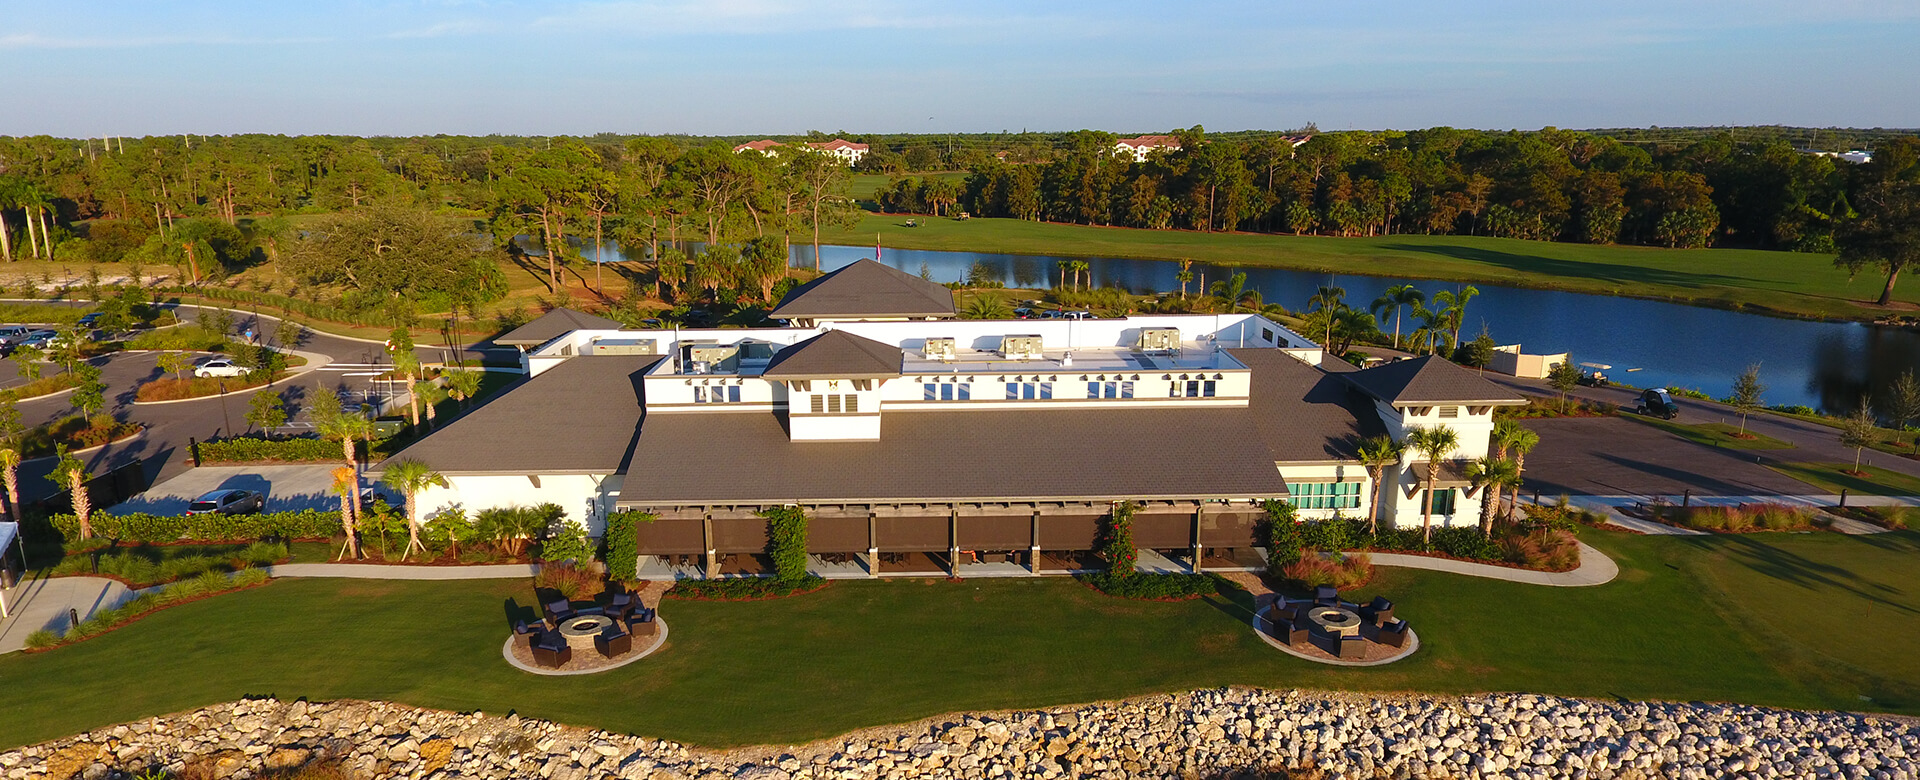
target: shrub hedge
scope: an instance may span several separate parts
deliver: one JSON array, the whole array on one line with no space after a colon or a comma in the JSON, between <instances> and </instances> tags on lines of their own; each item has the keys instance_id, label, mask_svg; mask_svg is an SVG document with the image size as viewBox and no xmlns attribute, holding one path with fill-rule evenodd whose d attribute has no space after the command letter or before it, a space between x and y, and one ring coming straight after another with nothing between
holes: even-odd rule
<instances>
[{"instance_id":1,"label":"shrub hedge","mask_svg":"<svg viewBox=\"0 0 1920 780\"><path fill-rule=\"evenodd\" d=\"M817 576L809 575L797 580L785 580L775 577L721 579L717 580L680 580L665 593L670 597L684 599L723 600L753 600L787 596L814 591L825 586L827 581Z\"/></svg>"},{"instance_id":2,"label":"shrub hedge","mask_svg":"<svg viewBox=\"0 0 1920 780\"><path fill-rule=\"evenodd\" d=\"M158 515L143 513L119 515L94 512L90 518L94 535L126 542L165 543L179 541L231 541L254 540L270 536L289 539L329 538L341 530L339 511L300 510L283 512L265 512L248 515L213 514L183 515ZM51 525L66 541L78 541L78 518L71 514L57 514L50 519Z\"/></svg>"},{"instance_id":3,"label":"shrub hedge","mask_svg":"<svg viewBox=\"0 0 1920 780\"><path fill-rule=\"evenodd\" d=\"M657 519L656 515L641 512L621 511L609 513L606 520L606 528L603 540L605 547L604 557L610 578L619 581L631 581L637 578L637 523L650 523Z\"/></svg>"},{"instance_id":4,"label":"shrub hedge","mask_svg":"<svg viewBox=\"0 0 1920 780\"><path fill-rule=\"evenodd\" d=\"M774 565L776 578L786 582L799 582L809 577L807 548L808 532L808 519L799 508L786 507L761 511L759 515L769 520L769 540L768 551Z\"/></svg>"},{"instance_id":5,"label":"shrub hedge","mask_svg":"<svg viewBox=\"0 0 1920 780\"><path fill-rule=\"evenodd\" d=\"M1217 593L1217 579L1210 575L1175 573L1152 574L1132 571L1127 573L1105 572L1077 576L1081 581L1110 596L1125 598L1153 600L1185 600Z\"/></svg>"},{"instance_id":6,"label":"shrub hedge","mask_svg":"<svg viewBox=\"0 0 1920 780\"><path fill-rule=\"evenodd\" d=\"M338 442L310 437L298 437L272 440L253 437L235 437L202 442L198 444L201 461L209 463L240 462L323 462L343 459L343 449Z\"/></svg>"}]
</instances>

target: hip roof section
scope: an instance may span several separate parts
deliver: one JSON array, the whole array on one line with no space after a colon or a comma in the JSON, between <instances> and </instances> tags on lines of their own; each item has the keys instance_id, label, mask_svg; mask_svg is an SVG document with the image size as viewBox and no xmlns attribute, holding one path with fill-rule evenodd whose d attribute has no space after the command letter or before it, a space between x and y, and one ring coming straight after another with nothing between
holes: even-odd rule
<instances>
[{"instance_id":1,"label":"hip roof section","mask_svg":"<svg viewBox=\"0 0 1920 780\"><path fill-rule=\"evenodd\" d=\"M790 291L769 315L778 319L842 319L924 317L953 318L955 314L952 292L943 285L928 281L869 259L861 259L852 264L824 275Z\"/></svg>"}]
</instances>

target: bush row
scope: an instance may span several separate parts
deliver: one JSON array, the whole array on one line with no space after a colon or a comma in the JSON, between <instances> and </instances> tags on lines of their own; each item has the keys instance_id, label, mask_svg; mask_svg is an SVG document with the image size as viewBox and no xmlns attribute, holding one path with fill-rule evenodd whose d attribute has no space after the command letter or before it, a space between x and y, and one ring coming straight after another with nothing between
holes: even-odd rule
<instances>
[{"instance_id":1,"label":"bush row","mask_svg":"<svg viewBox=\"0 0 1920 780\"><path fill-rule=\"evenodd\" d=\"M1309 588L1321 585L1331 585L1339 590L1348 590L1364 584L1373 576L1373 568L1369 557L1364 553L1312 553L1284 566L1282 570L1284 579L1298 587Z\"/></svg>"},{"instance_id":2,"label":"bush row","mask_svg":"<svg viewBox=\"0 0 1920 780\"><path fill-rule=\"evenodd\" d=\"M200 442L198 452L202 462L211 463L238 462L323 462L344 459L344 450L338 442L312 437L297 437L272 440L254 437L235 437Z\"/></svg>"},{"instance_id":3,"label":"bush row","mask_svg":"<svg viewBox=\"0 0 1920 780\"><path fill-rule=\"evenodd\" d=\"M288 549L283 542L256 542L250 545L137 547L114 548L100 551L97 555L82 551L63 558L51 571L55 575L101 574L115 577L135 586L160 584L193 577L209 571L228 571L257 566L270 565L288 558Z\"/></svg>"},{"instance_id":4,"label":"bush row","mask_svg":"<svg viewBox=\"0 0 1920 780\"><path fill-rule=\"evenodd\" d=\"M139 513L120 515L93 513L89 519L94 535L126 542L165 543L179 541L233 541L262 539L269 536L288 539L307 538L329 538L341 531L341 520L339 511L300 510L283 512L265 512L248 515L208 514L170 516ZM71 514L58 514L49 519L55 530L68 542L79 540L78 518Z\"/></svg>"},{"instance_id":5,"label":"bush row","mask_svg":"<svg viewBox=\"0 0 1920 780\"><path fill-rule=\"evenodd\" d=\"M1773 531L1802 530L1814 527L1815 513L1809 508L1770 503L1753 503L1734 506L1697 506L1685 508L1669 507L1661 511L1663 518L1673 524L1697 529L1731 533L1755 531Z\"/></svg>"},{"instance_id":6,"label":"bush row","mask_svg":"<svg viewBox=\"0 0 1920 780\"><path fill-rule=\"evenodd\" d=\"M751 600L787 596L816 590L826 585L827 581L817 576L809 575L796 581L770 577L760 578L740 578L709 580L680 580L666 592L666 596L684 599L725 600Z\"/></svg>"},{"instance_id":7,"label":"bush row","mask_svg":"<svg viewBox=\"0 0 1920 780\"><path fill-rule=\"evenodd\" d=\"M61 635L45 629L34 632L25 639L27 647L38 650L46 649L96 636L150 612L207 596L265 583L270 578L263 569L243 569L231 575L218 571L207 571L198 576L178 582L162 590L141 595L115 608L99 610Z\"/></svg>"},{"instance_id":8,"label":"bush row","mask_svg":"<svg viewBox=\"0 0 1920 780\"><path fill-rule=\"evenodd\" d=\"M1132 571L1128 572L1104 572L1077 576L1081 581L1110 596L1135 599L1166 600L1185 600L1217 593L1217 579L1211 575L1176 573L1162 573L1154 574Z\"/></svg>"}]
</instances>

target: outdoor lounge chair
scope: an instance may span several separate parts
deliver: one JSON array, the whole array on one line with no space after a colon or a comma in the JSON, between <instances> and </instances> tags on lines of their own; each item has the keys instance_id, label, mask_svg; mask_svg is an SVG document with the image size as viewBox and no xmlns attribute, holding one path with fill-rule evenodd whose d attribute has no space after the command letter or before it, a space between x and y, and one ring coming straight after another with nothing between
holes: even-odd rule
<instances>
[{"instance_id":1,"label":"outdoor lounge chair","mask_svg":"<svg viewBox=\"0 0 1920 780\"><path fill-rule=\"evenodd\" d=\"M1269 619L1276 624L1290 622L1298 615L1298 609L1296 605L1283 598L1275 601L1270 608Z\"/></svg>"},{"instance_id":2,"label":"outdoor lounge chair","mask_svg":"<svg viewBox=\"0 0 1920 780\"><path fill-rule=\"evenodd\" d=\"M628 632L634 636L651 637L658 632L658 624L655 618L655 610L640 608L631 613L625 621Z\"/></svg>"},{"instance_id":3,"label":"outdoor lounge chair","mask_svg":"<svg viewBox=\"0 0 1920 780\"><path fill-rule=\"evenodd\" d=\"M1298 647L1303 646L1310 642L1310 630L1311 624L1303 615L1286 622L1274 624L1276 630L1289 646Z\"/></svg>"},{"instance_id":4,"label":"outdoor lounge chair","mask_svg":"<svg viewBox=\"0 0 1920 780\"><path fill-rule=\"evenodd\" d=\"M1364 659L1366 652L1366 640L1358 635L1351 635L1340 638L1338 657L1343 660L1357 660Z\"/></svg>"},{"instance_id":5,"label":"outdoor lounge chair","mask_svg":"<svg viewBox=\"0 0 1920 780\"><path fill-rule=\"evenodd\" d=\"M533 642L531 649L536 665L547 668L559 668L572 660L572 650L563 637L556 632L546 632L537 636Z\"/></svg>"},{"instance_id":6,"label":"outdoor lounge chair","mask_svg":"<svg viewBox=\"0 0 1920 780\"><path fill-rule=\"evenodd\" d=\"M632 635L613 626L595 637L595 647L603 657L612 658L631 652L632 648Z\"/></svg>"},{"instance_id":7,"label":"outdoor lounge chair","mask_svg":"<svg viewBox=\"0 0 1920 780\"><path fill-rule=\"evenodd\" d=\"M1397 648L1404 647L1409 628L1405 620L1394 620L1389 623L1383 625L1379 632L1377 641L1382 644Z\"/></svg>"},{"instance_id":8,"label":"outdoor lounge chair","mask_svg":"<svg viewBox=\"0 0 1920 780\"><path fill-rule=\"evenodd\" d=\"M1339 607L1338 591L1335 587L1328 585L1316 586L1314 602L1316 606Z\"/></svg>"},{"instance_id":9,"label":"outdoor lounge chair","mask_svg":"<svg viewBox=\"0 0 1920 780\"><path fill-rule=\"evenodd\" d=\"M570 607L570 603L564 598L544 605L544 616L548 622L557 628L563 622L577 616L576 612Z\"/></svg>"},{"instance_id":10,"label":"outdoor lounge chair","mask_svg":"<svg viewBox=\"0 0 1920 780\"><path fill-rule=\"evenodd\" d=\"M617 592L611 598L608 604L603 611L604 615L618 619L623 618L639 605L631 594L623 592Z\"/></svg>"},{"instance_id":11,"label":"outdoor lounge chair","mask_svg":"<svg viewBox=\"0 0 1920 780\"><path fill-rule=\"evenodd\" d=\"M1392 602L1382 596L1377 596L1368 604L1360 607L1358 611L1362 618L1377 625L1384 625L1394 620L1394 606Z\"/></svg>"},{"instance_id":12,"label":"outdoor lounge chair","mask_svg":"<svg viewBox=\"0 0 1920 780\"><path fill-rule=\"evenodd\" d=\"M514 631L516 635L526 635L535 634L545 630L545 626L538 621L530 623L524 620L515 620Z\"/></svg>"}]
</instances>

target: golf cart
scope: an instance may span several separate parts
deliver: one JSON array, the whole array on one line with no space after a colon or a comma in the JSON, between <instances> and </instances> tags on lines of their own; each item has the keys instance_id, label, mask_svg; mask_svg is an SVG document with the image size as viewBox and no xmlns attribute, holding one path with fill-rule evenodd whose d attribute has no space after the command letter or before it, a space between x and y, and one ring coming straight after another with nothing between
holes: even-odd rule
<instances>
[{"instance_id":1,"label":"golf cart","mask_svg":"<svg viewBox=\"0 0 1920 780\"><path fill-rule=\"evenodd\" d=\"M1639 414L1669 420L1674 419L1680 410L1665 388L1652 388L1644 391L1638 399L1635 411Z\"/></svg>"},{"instance_id":2,"label":"golf cart","mask_svg":"<svg viewBox=\"0 0 1920 780\"><path fill-rule=\"evenodd\" d=\"M1610 364L1585 362L1578 364L1582 369L1578 384L1595 387L1607 387L1611 382L1602 371L1613 368Z\"/></svg>"}]
</instances>

